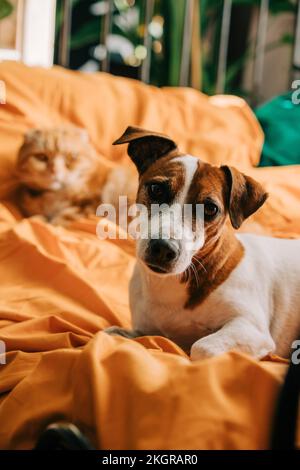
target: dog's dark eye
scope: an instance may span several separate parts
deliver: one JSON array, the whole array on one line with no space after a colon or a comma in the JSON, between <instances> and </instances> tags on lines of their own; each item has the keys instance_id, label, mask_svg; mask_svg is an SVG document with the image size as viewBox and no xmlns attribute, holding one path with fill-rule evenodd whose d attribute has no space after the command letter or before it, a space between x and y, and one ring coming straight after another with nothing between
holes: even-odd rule
<instances>
[{"instance_id":1,"label":"dog's dark eye","mask_svg":"<svg viewBox=\"0 0 300 470\"><path fill-rule=\"evenodd\" d=\"M216 216L219 210L218 206L212 202L205 202L204 207L204 214L206 219L209 220Z\"/></svg>"},{"instance_id":2,"label":"dog's dark eye","mask_svg":"<svg viewBox=\"0 0 300 470\"><path fill-rule=\"evenodd\" d=\"M164 183L150 183L148 187L148 192L150 199L154 201L159 202L165 201L166 198L167 200L168 192L168 188L166 184Z\"/></svg>"}]
</instances>

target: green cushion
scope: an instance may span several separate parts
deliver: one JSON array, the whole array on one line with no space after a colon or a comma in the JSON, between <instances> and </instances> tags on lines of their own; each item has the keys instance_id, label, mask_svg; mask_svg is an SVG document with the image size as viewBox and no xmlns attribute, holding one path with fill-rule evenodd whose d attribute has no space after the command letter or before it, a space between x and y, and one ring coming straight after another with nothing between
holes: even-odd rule
<instances>
[{"instance_id":1,"label":"green cushion","mask_svg":"<svg viewBox=\"0 0 300 470\"><path fill-rule=\"evenodd\" d=\"M265 141L259 166L268 166L291 165L300 164L300 104L293 104L292 99L292 93L288 93L277 97L258 108L255 113L262 127L265 134Z\"/></svg>"}]
</instances>

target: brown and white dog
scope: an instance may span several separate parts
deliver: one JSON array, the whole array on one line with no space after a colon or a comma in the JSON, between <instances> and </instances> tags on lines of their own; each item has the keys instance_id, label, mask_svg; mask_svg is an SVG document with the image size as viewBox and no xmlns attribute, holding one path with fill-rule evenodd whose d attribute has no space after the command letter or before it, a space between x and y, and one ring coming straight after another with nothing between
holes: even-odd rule
<instances>
[{"instance_id":1,"label":"brown and white dog","mask_svg":"<svg viewBox=\"0 0 300 470\"><path fill-rule=\"evenodd\" d=\"M133 332L116 327L108 328L107 333L133 337L144 335L164 335L191 352L191 359L205 358L221 354L233 349L247 353L259 359L270 353L288 357L293 342L300 332L300 240L286 240L247 234L235 234L234 229L238 229L244 220L260 208L268 196L262 186L253 179L228 166L216 167L202 161L196 157L180 153L174 141L166 136L130 126L116 144L129 143L128 153L139 171L139 187L136 201L149 207L152 203L167 204L170 208L175 204L204 204L204 244L196 232L193 236L193 243L188 243L185 235L180 239L176 238L176 222L169 240L160 237L161 231L137 242L137 261L130 287L130 303L132 315ZM191 231L195 221L193 215L184 230L183 234Z\"/></svg>"}]
</instances>

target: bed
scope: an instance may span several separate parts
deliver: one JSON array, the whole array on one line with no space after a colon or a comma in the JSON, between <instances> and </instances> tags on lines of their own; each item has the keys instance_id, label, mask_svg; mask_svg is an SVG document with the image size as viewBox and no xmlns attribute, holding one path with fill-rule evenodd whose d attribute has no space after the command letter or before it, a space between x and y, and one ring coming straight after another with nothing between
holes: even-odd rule
<instances>
[{"instance_id":1,"label":"bed","mask_svg":"<svg viewBox=\"0 0 300 470\"><path fill-rule=\"evenodd\" d=\"M232 164L262 182L270 193L270 198L264 207L243 226L244 231L287 237L300 237L300 166L257 168L263 141L262 131L251 110L242 99L229 96L208 97L195 90L184 88L157 88L135 81L102 73L88 75L55 67L51 69L31 68L16 62L2 62L0 66L0 78L6 85L6 102L0 109L0 338L6 348L6 364L0 364L0 423L0 449L32 449L45 426L55 421L67 421L76 424L97 449L264 449L269 447L271 426L279 390L287 368L287 360L273 356L259 362L235 351L215 358L192 363L184 352L168 339L160 337L144 337L134 340L106 335L102 330L111 325L129 326L128 285L134 262L134 246L131 240L100 240L95 236L97 217L78 221L68 228L54 227L36 218L23 219L15 202L16 181L13 170L17 152L25 131L34 127L73 124L87 128L99 157L115 164L128 164L126 149L110 145L130 124L163 132L173 137L182 149L215 164Z\"/></svg>"}]
</instances>

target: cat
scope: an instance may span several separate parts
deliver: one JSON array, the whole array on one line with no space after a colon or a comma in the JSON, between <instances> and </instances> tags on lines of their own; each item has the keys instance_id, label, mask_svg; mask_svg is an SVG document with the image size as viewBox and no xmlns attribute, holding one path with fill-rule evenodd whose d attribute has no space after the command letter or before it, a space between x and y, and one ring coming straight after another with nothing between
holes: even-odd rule
<instances>
[{"instance_id":1,"label":"cat","mask_svg":"<svg viewBox=\"0 0 300 470\"><path fill-rule=\"evenodd\" d=\"M20 183L19 196L19 204L25 216L41 215L54 225L64 225L69 222L96 212L97 207L101 202L117 204L118 195L127 194L130 201L134 201L137 184L136 176L126 168L115 165L107 160L98 156L90 141L87 130L73 126L59 128L43 129L34 129L26 133L23 144L19 150L16 167L17 177Z\"/></svg>"}]
</instances>

